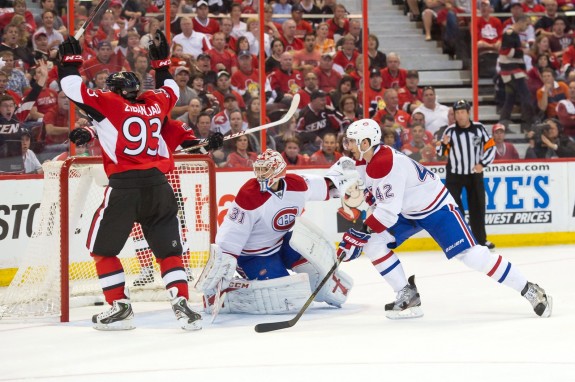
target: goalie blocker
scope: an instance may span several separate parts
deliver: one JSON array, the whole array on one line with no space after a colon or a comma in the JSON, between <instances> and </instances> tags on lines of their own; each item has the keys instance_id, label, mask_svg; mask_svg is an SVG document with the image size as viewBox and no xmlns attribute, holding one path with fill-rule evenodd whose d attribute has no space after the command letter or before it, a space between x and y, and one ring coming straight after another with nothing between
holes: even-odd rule
<instances>
[{"instance_id":1,"label":"goalie blocker","mask_svg":"<svg viewBox=\"0 0 575 382\"><path fill-rule=\"evenodd\" d=\"M204 292L204 303L206 312L211 314L216 312L224 313L273 314L295 313L300 310L310 295L316 288L337 260L333 246L323 236L321 230L310 222L300 217L296 222L293 231L284 238L284 242L303 257L293 265L292 270L297 273L288 276L266 280L248 280L236 277L232 279L237 261L234 256L222 252L217 245L212 245L209 261L196 286ZM338 269L316 297L314 301L323 302L339 308L346 301L353 284L352 278L342 271ZM222 282L221 307L213 305L216 300L215 292L219 282Z\"/></svg>"}]
</instances>

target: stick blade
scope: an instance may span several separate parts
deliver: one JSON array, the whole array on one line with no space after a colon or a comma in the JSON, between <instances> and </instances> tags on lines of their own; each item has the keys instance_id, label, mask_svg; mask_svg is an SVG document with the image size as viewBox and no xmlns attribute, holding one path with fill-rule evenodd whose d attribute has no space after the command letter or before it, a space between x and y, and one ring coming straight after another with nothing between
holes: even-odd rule
<instances>
[{"instance_id":1,"label":"stick blade","mask_svg":"<svg viewBox=\"0 0 575 382\"><path fill-rule=\"evenodd\" d=\"M291 327L293 324L289 321L280 321L282 322L277 322L265 323L257 324L254 328L256 332L261 333L262 333L279 330Z\"/></svg>"}]
</instances>

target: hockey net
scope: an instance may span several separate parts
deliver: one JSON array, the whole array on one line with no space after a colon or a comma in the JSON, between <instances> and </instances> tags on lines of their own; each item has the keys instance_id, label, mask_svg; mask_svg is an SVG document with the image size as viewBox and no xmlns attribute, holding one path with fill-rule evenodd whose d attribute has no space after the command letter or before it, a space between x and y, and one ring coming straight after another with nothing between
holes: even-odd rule
<instances>
[{"instance_id":1,"label":"hockey net","mask_svg":"<svg viewBox=\"0 0 575 382\"><path fill-rule=\"evenodd\" d=\"M59 317L62 322L69 321L69 307L102 304L104 300L93 261L85 245L94 212L101 205L107 181L100 158L92 157L75 157L64 161L54 161L44 164L44 187L39 216L35 221L34 232L13 280L0 299L0 319ZM177 155L175 159L176 169L166 175L174 191L178 204L180 224L184 250L183 259L191 291L194 279L198 278L209 256L209 247L215 236L217 208L215 198L215 172L213 162L206 156ZM149 301L168 300L157 263L142 233L140 225L136 223L119 256L126 274L126 285L130 291L130 298L135 301Z\"/></svg>"}]
</instances>

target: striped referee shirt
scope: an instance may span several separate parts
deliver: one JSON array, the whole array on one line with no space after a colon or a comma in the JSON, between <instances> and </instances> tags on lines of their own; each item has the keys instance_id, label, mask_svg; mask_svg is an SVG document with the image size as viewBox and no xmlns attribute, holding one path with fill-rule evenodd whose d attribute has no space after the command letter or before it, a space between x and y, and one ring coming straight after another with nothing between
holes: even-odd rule
<instances>
[{"instance_id":1,"label":"striped referee shirt","mask_svg":"<svg viewBox=\"0 0 575 382\"><path fill-rule=\"evenodd\" d=\"M437 146L437 153L448 158L447 167L447 173L466 175L473 173L473 167L477 164L487 167L494 160L496 152L495 143L484 126L480 123L472 121L470 127L466 128L462 128L455 124L448 126L444 132L442 141L444 136L450 136L450 143L446 145L442 144Z\"/></svg>"}]
</instances>

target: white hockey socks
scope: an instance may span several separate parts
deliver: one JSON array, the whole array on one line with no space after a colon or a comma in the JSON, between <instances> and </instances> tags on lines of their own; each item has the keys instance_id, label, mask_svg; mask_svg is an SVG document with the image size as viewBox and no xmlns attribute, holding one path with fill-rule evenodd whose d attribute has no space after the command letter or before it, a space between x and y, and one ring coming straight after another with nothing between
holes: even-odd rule
<instances>
[{"instance_id":1,"label":"white hockey socks","mask_svg":"<svg viewBox=\"0 0 575 382\"><path fill-rule=\"evenodd\" d=\"M492 279L517 291L521 292L527 283L527 280L517 267L513 266L509 261L500 255L490 252L488 248L480 245L476 245L460 253L456 258L472 269L484 273Z\"/></svg>"},{"instance_id":2,"label":"white hockey socks","mask_svg":"<svg viewBox=\"0 0 575 382\"><path fill-rule=\"evenodd\" d=\"M408 281L400 261L396 254L391 250L384 255L369 253L367 255L376 269L385 280L393 289L396 294L408 284Z\"/></svg>"}]
</instances>

